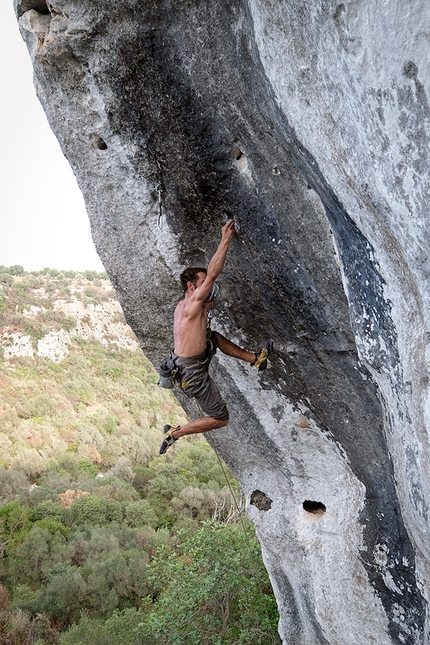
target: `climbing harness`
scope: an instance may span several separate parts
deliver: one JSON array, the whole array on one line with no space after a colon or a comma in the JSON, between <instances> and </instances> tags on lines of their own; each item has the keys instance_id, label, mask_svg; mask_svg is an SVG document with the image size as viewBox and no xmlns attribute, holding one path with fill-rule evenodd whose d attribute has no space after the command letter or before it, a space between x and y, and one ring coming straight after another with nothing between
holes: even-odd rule
<instances>
[{"instance_id":1,"label":"climbing harness","mask_svg":"<svg viewBox=\"0 0 430 645\"><path fill-rule=\"evenodd\" d=\"M175 358L172 352L170 358L163 361L158 370L160 377L158 383L162 388L167 389L173 389L175 384L179 377L179 372L178 367L176 364L176 356Z\"/></svg>"},{"instance_id":2,"label":"climbing harness","mask_svg":"<svg viewBox=\"0 0 430 645\"><path fill-rule=\"evenodd\" d=\"M178 364L178 358L172 351L170 357L162 362L158 369L159 375L158 385L166 389L173 389L176 383L182 390L192 383L190 380L184 381L181 378L181 371L186 373L186 370L194 369L197 373L201 372L202 375L208 372L209 364L216 352L218 347L216 336L212 334L212 331L209 324L207 330L207 343L205 351L202 356L195 359L195 364L185 365L181 363ZM189 395L191 397L204 395L209 383L203 382L203 388L195 391ZM194 385L198 385L197 381Z\"/></svg>"}]
</instances>

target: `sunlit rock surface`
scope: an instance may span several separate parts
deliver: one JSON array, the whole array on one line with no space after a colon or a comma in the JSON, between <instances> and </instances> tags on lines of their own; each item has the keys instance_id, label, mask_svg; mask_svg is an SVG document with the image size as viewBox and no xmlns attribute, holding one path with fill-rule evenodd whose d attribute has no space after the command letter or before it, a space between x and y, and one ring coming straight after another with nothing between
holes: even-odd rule
<instances>
[{"instance_id":1,"label":"sunlit rock surface","mask_svg":"<svg viewBox=\"0 0 430 645\"><path fill-rule=\"evenodd\" d=\"M180 295L177 278L184 265L207 263L215 249L226 217L234 216L239 227L222 276L220 308L212 326L252 350L272 337L276 348L270 370L261 373L221 355L213 369L230 406L231 424L225 429L211 433L210 441L240 478L278 600L282 640L291 645L428 644L427 620L430 542L428 530L429 470L429 376L427 364L430 339L428 272L429 70L430 14L427 1L376 0L288 2L284 0L139 1L21 0L16 6L21 30L33 60L37 93L84 194L97 249L114 284L126 316L147 355L158 364L172 346L172 312ZM190 414L198 414L191 403L184 402Z\"/></svg>"}]
</instances>

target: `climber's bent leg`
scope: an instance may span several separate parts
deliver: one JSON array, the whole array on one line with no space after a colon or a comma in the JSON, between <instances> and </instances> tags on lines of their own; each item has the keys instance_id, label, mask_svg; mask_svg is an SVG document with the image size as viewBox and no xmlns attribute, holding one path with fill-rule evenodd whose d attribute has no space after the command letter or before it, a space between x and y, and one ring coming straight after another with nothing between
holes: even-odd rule
<instances>
[{"instance_id":1,"label":"climber's bent leg","mask_svg":"<svg viewBox=\"0 0 430 645\"><path fill-rule=\"evenodd\" d=\"M245 361L249 363L253 363L256 359L256 354L243 349L234 343L223 336L218 332L211 332L216 335L216 336L219 349L225 354L241 360Z\"/></svg>"},{"instance_id":2,"label":"climber's bent leg","mask_svg":"<svg viewBox=\"0 0 430 645\"><path fill-rule=\"evenodd\" d=\"M250 352L241 348L237 345L223 336L218 332L211 332L216 335L218 348L225 354L245 361L256 367L261 371L267 368L267 360L273 348L273 341L268 341L265 347L261 349L256 353Z\"/></svg>"},{"instance_id":3,"label":"climber's bent leg","mask_svg":"<svg viewBox=\"0 0 430 645\"><path fill-rule=\"evenodd\" d=\"M212 378L206 374L207 382L207 387L204 393L195 397L201 411L204 416L181 426L175 428L168 425L164 426L164 438L160 450L160 454L164 454L169 447L180 437L186 435L206 432L226 426L229 421L229 415L227 406L221 395L218 387ZM187 388L184 388L185 393Z\"/></svg>"}]
</instances>

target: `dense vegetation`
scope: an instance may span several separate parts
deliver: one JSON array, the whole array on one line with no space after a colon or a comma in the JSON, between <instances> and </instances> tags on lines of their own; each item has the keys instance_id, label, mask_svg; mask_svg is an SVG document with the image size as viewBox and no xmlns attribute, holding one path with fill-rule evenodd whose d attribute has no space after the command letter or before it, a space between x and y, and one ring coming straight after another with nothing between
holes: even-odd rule
<instances>
[{"instance_id":1,"label":"dense vegetation","mask_svg":"<svg viewBox=\"0 0 430 645\"><path fill-rule=\"evenodd\" d=\"M148 361L139 353L118 349L112 342L103 344L76 337L69 355L61 361L16 358L0 362L0 645L140 645L260 644L279 643L276 606L253 529L241 512L240 486L203 439L181 440L164 457L157 456L162 424L185 419L171 395L156 387L157 376ZM68 275L50 270L26 275L20 267L0 268L0 298L3 332L12 329L30 333L25 310L44 301L42 328L36 328L33 316L31 333L42 334L65 324L50 307L55 298L70 297L66 290L79 281L83 295L90 286L92 303L105 296L96 286L105 276Z\"/></svg>"}]
</instances>

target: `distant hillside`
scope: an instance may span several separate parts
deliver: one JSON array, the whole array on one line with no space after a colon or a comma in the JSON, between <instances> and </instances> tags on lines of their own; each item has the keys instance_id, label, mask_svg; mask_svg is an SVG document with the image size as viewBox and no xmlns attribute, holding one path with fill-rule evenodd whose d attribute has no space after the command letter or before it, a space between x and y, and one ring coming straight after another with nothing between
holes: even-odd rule
<instances>
[{"instance_id":1,"label":"distant hillside","mask_svg":"<svg viewBox=\"0 0 430 645\"><path fill-rule=\"evenodd\" d=\"M157 456L164 423L184 423L185 415L171 394L157 386L158 375L142 353L123 316L106 275L46 271L26 274L21 267L0 268L0 522L0 645L144 645L148 643L173 643L185 645L192 643L237 643L279 645L276 604L253 529L243 515L243 499L236 479L202 438L182 439L166 455Z\"/></svg>"},{"instance_id":2,"label":"distant hillside","mask_svg":"<svg viewBox=\"0 0 430 645\"><path fill-rule=\"evenodd\" d=\"M88 458L102 470L146 464L157 454L164 422L185 422L184 413L170 394L156 386L158 375L142 353L133 332L125 323L122 312L106 274L65 272L49 269L39 272L25 273L21 267L0 267L0 381L1 387L0 410L0 464L19 469L32 479L45 469L46 460L58 459L63 453L76 453L77 457Z\"/></svg>"}]
</instances>

